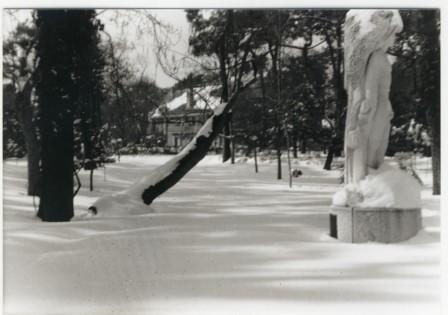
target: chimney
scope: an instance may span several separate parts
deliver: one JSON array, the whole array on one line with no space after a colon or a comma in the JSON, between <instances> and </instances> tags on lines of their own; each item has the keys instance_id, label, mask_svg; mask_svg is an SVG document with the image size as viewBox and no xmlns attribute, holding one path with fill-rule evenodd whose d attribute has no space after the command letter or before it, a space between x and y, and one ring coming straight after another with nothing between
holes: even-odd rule
<instances>
[{"instance_id":1,"label":"chimney","mask_svg":"<svg viewBox=\"0 0 448 315\"><path fill-rule=\"evenodd\" d=\"M187 91L187 109L193 109L195 104L194 97L194 93L193 88L194 87L190 86Z\"/></svg>"}]
</instances>

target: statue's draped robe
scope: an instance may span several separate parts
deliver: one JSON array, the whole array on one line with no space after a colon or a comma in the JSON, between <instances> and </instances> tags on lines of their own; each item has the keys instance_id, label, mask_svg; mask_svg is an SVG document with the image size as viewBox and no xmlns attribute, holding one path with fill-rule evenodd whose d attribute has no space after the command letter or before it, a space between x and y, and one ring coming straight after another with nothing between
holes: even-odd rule
<instances>
[{"instance_id":1,"label":"statue's draped robe","mask_svg":"<svg viewBox=\"0 0 448 315\"><path fill-rule=\"evenodd\" d=\"M391 66L387 58L386 53L382 50L376 50L370 56L367 63L365 75L355 86L349 83L347 87L348 97L348 107L345 136L346 141L345 146L346 165L345 166L345 178L346 184L356 184L366 176L370 167L376 169L383 163L388 143L390 128L390 121L393 116L393 113L389 99L389 93L391 81ZM356 146L354 149L351 144L356 142Z\"/></svg>"}]
</instances>

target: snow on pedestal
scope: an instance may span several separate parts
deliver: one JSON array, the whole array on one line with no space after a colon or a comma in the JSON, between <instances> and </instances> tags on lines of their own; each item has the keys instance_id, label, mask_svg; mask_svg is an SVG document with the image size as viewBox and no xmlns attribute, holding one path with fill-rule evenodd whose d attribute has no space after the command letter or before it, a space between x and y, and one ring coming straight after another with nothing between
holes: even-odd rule
<instances>
[{"instance_id":1,"label":"snow on pedestal","mask_svg":"<svg viewBox=\"0 0 448 315\"><path fill-rule=\"evenodd\" d=\"M343 241L350 242L362 242L373 241L387 243L404 241L416 235L421 228L421 186L417 180L406 172L384 164L377 170L369 170L369 175L356 186L347 185L333 196L333 202L330 212L330 235Z\"/></svg>"}]
</instances>

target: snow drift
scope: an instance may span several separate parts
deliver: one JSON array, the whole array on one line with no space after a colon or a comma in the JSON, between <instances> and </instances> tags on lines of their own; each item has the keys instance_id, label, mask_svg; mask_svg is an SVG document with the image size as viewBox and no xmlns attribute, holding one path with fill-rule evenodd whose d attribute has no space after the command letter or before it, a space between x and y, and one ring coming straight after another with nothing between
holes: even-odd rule
<instances>
[{"instance_id":1,"label":"snow drift","mask_svg":"<svg viewBox=\"0 0 448 315\"><path fill-rule=\"evenodd\" d=\"M333 196L333 205L342 206L372 207L391 208L421 208L421 186L416 179L406 172L395 168L384 163L379 169L369 169L369 173L364 180L361 181L358 186L352 185L347 185Z\"/></svg>"}]
</instances>

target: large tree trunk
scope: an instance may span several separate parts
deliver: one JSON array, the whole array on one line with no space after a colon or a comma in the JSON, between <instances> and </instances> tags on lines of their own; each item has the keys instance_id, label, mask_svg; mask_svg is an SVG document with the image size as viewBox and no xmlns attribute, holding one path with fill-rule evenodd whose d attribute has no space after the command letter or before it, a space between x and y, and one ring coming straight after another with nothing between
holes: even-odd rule
<instances>
[{"instance_id":1,"label":"large tree trunk","mask_svg":"<svg viewBox=\"0 0 448 315\"><path fill-rule=\"evenodd\" d=\"M40 162L40 150L38 142L36 137L31 137L30 140L26 142L27 154L28 170L28 181L27 194L31 196L40 196L41 185Z\"/></svg>"},{"instance_id":2,"label":"large tree trunk","mask_svg":"<svg viewBox=\"0 0 448 315\"><path fill-rule=\"evenodd\" d=\"M36 83L36 92L41 110L40 127L41 136L42 186L38 215L43 221L68 221L74 216L73 197L74 146L73 125L73 116L77 94L71 74L74 69L74 52L73 33L81 28L80 17L83 11L37 10L38 39L37 54L39 61L37 69L38 79Z\"/></svg>"},{"instance_id":3,"label":"large tree trunk","mask_svg":"<svg viewBox=\"0 0 448 315\"><path fill-rule=\"evenodd\" d=\"M222 130L226 121L226 115L234 104L238 96L241 92L255 81L255 78L234 93L229 99L228 103L223 103L216 109L214 114L209 118L191 142L179 153L167 162L154 170L147 176L127 189L111 196L105 196L96 201L89 209L95 212L97 212L110 206L110 200L114 200L118 202L126 203L130 202L129 197L133 198L137 195L141 198L143 203L150 205L155 199L177 183L207 154L212 143Z\"/></svg>"},{"instance_id":4,"label":"large tree trunk","mask_svg":"<svg viewBox=\"0 0 448 315\"><path fill-rule=\"evenodd\" d=\"M40 160L40 150L37 138L35 125L33 121L33 109L31 101L32 84L29 80L25 85L22 91L19 92L17 96L17 108L19 112L20 123L23 131L27 153L28 171L27 176L28 180L27 185L27 194L33 196L39 196L40 182L40 168L39 164Z\"/></svg>"}]
</instances>

